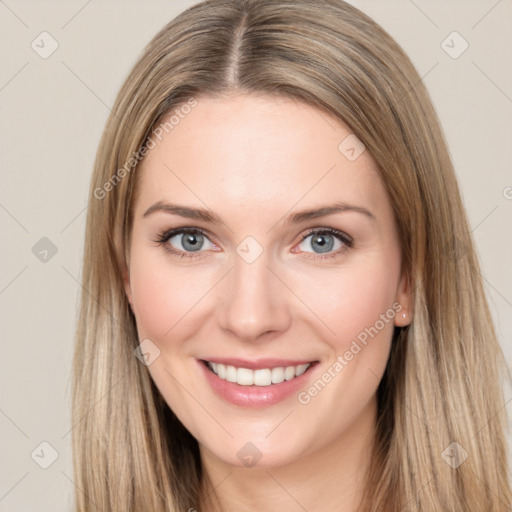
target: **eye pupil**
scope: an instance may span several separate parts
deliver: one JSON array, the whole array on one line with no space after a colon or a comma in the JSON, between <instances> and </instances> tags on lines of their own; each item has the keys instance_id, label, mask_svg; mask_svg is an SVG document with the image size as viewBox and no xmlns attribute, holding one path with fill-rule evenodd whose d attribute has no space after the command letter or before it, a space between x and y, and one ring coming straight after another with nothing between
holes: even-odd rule
<instances>
[{"instance_id":1,"label":"eye pupil","mask_svg":"<svg viewBox=\"0 0 512 512\"><path fill-rule=\"evenodd\" d=\"M312 245L313 243L317 243L320 245L320 249L322 249L318 252L328 252L332 250L334 243L334 241L332 235L328 234L324 234L320 235L317 235L312 238ZM325 241L326 237L330 237L330 241L328 242Z\"/></svg>"},{"instance_id":2,"label":"eye pupil","mask_svg":"<svg viewBox=\"0 0 512 512\"><path fill-rule=\"evenodd\" d=\"M196 251L199 250L202 244L202 240L201 239L202 235L197 233L187 233L183 238L183 247L188 250ZM187 247L187 244L191 245Z\"/></svg>"},{"instance_id":3,"label":"eye pupil","mask_svg":"<svg viewBox=\"0 0 512 512\"><path fill-rule=\"evenodd\" d=\"M209 238L200 230L190 229L182 229L171 232L165 233L157 240L161 245L165 244L169 246L168 250L174 254L178 253L182 257L186 256L186 253L202 252L204 243ZM331 253L337 240L341 245L341 250L328 255L335 257L343 248L352 247L351 242L346 240L342 233L336 232L326 229L320 229L313 232L303 238L302 244L306 244L318 254ZM172 238L177 246L173 248ZM309 253L306 247L301 250ZM193 255L189 254L190 258ZM320 258L325 258L325 255Z\"/></svg>"}]
</instances>

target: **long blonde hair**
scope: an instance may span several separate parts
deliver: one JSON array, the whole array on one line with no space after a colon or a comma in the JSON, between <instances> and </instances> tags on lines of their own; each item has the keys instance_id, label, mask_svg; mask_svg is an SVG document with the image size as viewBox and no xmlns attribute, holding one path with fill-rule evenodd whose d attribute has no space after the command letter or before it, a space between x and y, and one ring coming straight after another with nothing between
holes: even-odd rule
<instances>
[{"instance_id":1,"label":"long blonde hair","mask_svg":"<svg viewBox=\"0 0 512 512\"><path fill-rule=\"evenodd\" d=\"M414 319L410 327L395 330L390 360L378 391L377 435L362 511L510 511L511 496L506 455L504 400L500 381L504 365L484 294L479 268L453 168L440 125L424 85L410 61L398 44L369 17L340 0L212 0L193 6L166 25L146 47L118 94L98 149L90 190L83 271L83 288L74 359L73 412L73 444L77 510L141 511L152 512L197 510L207 477L202 471L197 443L161 398L144 365L133 355L138 343L135 321L124 292L122 277L130 235L137 170L151 143L153 132L165 115L205 98L237 93L276 95L297 99L337 116L362 141L378 165L392 203L401 240L404 269L414 290Z\"/></svg>"}]
</instances>

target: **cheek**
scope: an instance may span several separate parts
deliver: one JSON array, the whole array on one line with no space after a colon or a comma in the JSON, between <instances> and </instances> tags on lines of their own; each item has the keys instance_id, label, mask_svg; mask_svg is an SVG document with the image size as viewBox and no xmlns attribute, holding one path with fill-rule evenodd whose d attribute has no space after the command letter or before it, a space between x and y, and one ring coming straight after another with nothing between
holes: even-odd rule
<instances>
[{"instance_id":1,"label":"cheek","mask_svg":"<svg viewBox=\"0 0 512 512\"><path fill-rule=\"evenodd\" d=\"M212 287L204 273L199 270L193 272L168 261L167 256L154 248L135 248L132 254L130 269L130 281L133 297L133 308L137 321L139 336L162 342L168 337L176 338L179 333L184 334L182 330L193 323L194 316L200 310L197 306L208 290Z\"/></svg>"},{"instance_id":2,"label":"cheek","mask_svg":"<svg viewBox=\"0 0 512 512\"><path fill-rule=\"evenodd\" d=\"M329 417L330 424L315 428L322 428L324 439L333 439L342 431L347 430L368 407L375 394L386 367L390 351L397 305L393 308L399 271L398 262L380 258L373 261L360 262L352 267L347 266L317 277L314 289L309 288L309 294L304 302L315 305L318 317L316 324L321 330L323 339L329 346L330 355L318 377L299 393L298 399L304 419L315 417L320 418ZM306 294L307 290L304 286L301 293Z\"/></svg>"},{"instance_id":3,"label":"cheek","mask_svg":"<svg viewBox=\"0 0 512 512\"><path fill-rule=\"evenodd\" d=\"M342 266L338 269L330 269L323 274L316 273L314 279L302 280L297 293L315 314L317 323L323 337L338 355L348 350L353 340L358 339L364 343L365 335L369 337L368 330L372 333L373 337L377 336L374 329L378 331L379 339L389 338L393 330L395 312L393 308L399 271L394 262L380 259L355 266ZM316 283L312 288L311 282Z\"/></svg>"}]
</instances>

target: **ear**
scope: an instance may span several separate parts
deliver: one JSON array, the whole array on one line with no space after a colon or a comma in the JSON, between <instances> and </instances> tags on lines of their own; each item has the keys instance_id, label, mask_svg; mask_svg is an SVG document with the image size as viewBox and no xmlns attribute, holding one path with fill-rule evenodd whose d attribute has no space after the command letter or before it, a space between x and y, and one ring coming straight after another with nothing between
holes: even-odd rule
<instances>
[{"instance_id":1,"label":"ear","mask_svg":"<svg viewBox=\"0 0 512 512\"><path fill-rule=\"evenodd\" d=\"M413 299L411 279L410 278L409 273L404 271L402 274L397 290L395 302L397 304L394 324L399 327L404 327L410 324L413 318Z\"/></svg>"}]
</instances>

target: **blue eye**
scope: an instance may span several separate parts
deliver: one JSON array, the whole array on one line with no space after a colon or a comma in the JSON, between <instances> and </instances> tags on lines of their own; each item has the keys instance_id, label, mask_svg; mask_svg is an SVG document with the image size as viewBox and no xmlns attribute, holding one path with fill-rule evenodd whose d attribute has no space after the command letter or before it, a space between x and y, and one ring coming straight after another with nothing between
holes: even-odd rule
<instances>
[{"instance_id":1,"label":"blue eye","mask_svg":"<svg viewBox=\"0 0 512 512\"><path fill-rule=\"evenodd\" d=\"M349 248L353 246L353 242L352 238L340 231L330 228L315 228L304 235L299 245L300 250L293 249L292 252L296 253L300 252L309 253L313 252L314 256L305 256L309 259L323 259L339 256ZM179 258L192 258L201 257L202 249L218 249L216 245L211 242L204 231L198 228L178 228L164 232L158 236L155 242L164 247L166 251ZM313 251L309 251L308 248L313 248ZM210 245L205 247L205 243ZM306 241L311 238L309 242Z\"/></svg>"},{"instance_id":2,"label":"blue eye","mask_svg":"<svg viewBox=\"0 0 512 512\"><path fill-rule=\"evenodd\" d=\"M352 247L353 243L352 238L340 231L329 228L324 228L311 231L303 237L300 245L313 248L315 253L316 254L325 254L325 256L313 257L313 259L321 259L339 256L341 252L343 252L348 248ZM305 252L308 252L304 246L300 249ZM311 239L308 243L305 241Z\"/></svg>"},{"instance_id":3,"label":"blue eye","mask_svg":"<svg viewBox=\"0 0 512 512\"><path fill-rule=\"evenodd\" d=\"M210 242L202 230L195 228L180 228L163 233L156 241L160 244L165 245L165 248L170 252L180 257L196 257L196 255L186 253L190 252L201 252L206 240L211 246L206 249L215 247L215 245ZM170 243L173 239L177 239L174 243ZM178 246L176 248L174 244Z\"/></svg>"}]
</instances>

